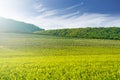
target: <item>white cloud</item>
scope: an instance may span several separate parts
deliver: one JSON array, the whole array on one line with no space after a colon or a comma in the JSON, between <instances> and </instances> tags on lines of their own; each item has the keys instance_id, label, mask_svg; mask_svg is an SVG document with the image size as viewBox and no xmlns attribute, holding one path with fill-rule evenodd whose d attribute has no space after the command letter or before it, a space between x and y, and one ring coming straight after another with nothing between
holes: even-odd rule
<instances>
[{"instance_id":1,"label":"white cloud","mask_svg":"<svg viewBox=\"0 0 120 80\"><path fill-rule=\"evenodd\" d=\"M75 13L66 15L58 16L46 17L42 17L45 15L40 16L42 15L35 17L34 17L28 20L28 22L35 24L43 28L48 29L54 29L69 28L73 28L88 27L107 27L120 26L120 17L116 16L118 17L112 16L112 17L106 14L101 14L89 13L85 13L82 15L76 15L78 16L74 15L78 13L77 12ZM68 18L65 18L69 16L72 16ZM47 12L48 14L50 13L48 12Z\"/></svg>"},{"instance_id":2,"label":"white cloud","mask_svg":"<svg viewBox=\"0 0 120 80\"><path fill-rule=\"evenodd\" d=\"M36 5L38 4L34 5L34 9L38 12L40 13L48 10L46 9L48 8L46 8L41 4Z\"/></svg>"},{"instance_id":3,"label":"white cloud","mask_svg":"<svg viewBox=\"0 0 120 80\"><path fill-rule=\"evenodd\" d=\"M78 11L74 12L69 14L60 16L62 18L70 18L75 17L75 16L80 14L80 12Z\"/></svg>"},{"instance_id":4,"label":"white cloud","mask_svg":"<svg viewBox=\"0 0 120 80\"><path fill-rule=\"evenodd\" d=\"M41 28L48 29L54 29L69 28L73 28L88 27L101 27L99 26L103 27L106 26L104 27L120 26L120 16L113 16L106 14L101 14L89 13L85 13L81 15L78 14L81 12L77 11L72 13L60 15L57 14L64 12L62 11L66 11L65 9L61 10L61 9L56 10L52 10L43 6L44 5L40 4L38 5L34 5L33 7L34 11L33 9L34 12L35 10L37 15L33 15L28 17L29 16L25 17L27 16L23 16L20 14L15 14L15 12L13 16L12 14L10 15L6 14L5 17L8 17L16 20L23 21L25 22L34 24L41 27ZM73 6L68 8L67 10L73 9L79 6L80 5L75 5ZM2 12L2 9L1 10ZM6 16L7 15L9 16Z\"/></svg>"},{"instance_id":5,"label":"white cloud","mask_svg":"<svg viewBox=\"0 0 120 80\"><path fill-rule=\"evenodd\" d=\"M37 8L38 11L39 9L41 13L37 16L36 17L32 16L34 17L28 19L27 21L34 24L39 26L45 29L54 29L69 28L73 28L88 27L107 27L120 26L120 16L113 16L106 14L101 14L89 13L85 13L81 15L78 14L81 12L77 11L72 13L61 15L56 15L61 12L59 11L64 11L62 10L51 10L47 8L46 9L43 5L39 5ZM70 9L72 9L79 6L80 5L75 5L73 6L68 8L68 9L66 7L67 10ZM65 9L64 10L65 12Z\"/></svg>"},{"instance_id":6,"label":"white cloud","mask_svg":"<svg viewBox=\"0 0 120 80\"><path fill-rule=\"evenodd\" d=\"M63 10L69 10L74 9L83 5L85 3L83 2L79 3L81 4L77 4L66 8Z\"/></svg>"}]
</instances>

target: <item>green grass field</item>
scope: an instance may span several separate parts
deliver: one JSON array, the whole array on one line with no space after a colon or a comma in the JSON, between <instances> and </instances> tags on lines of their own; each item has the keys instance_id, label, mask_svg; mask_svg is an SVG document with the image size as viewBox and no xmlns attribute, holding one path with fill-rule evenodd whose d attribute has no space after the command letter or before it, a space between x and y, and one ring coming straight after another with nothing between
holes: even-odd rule
<instances>
[{"instance_id":1,"label":"green grass field","mask_svg":"<svg viewBox=\"0 0 120 80\"><path fill-rule=\"evenodd\" d=\"M31 34L17 34L9 33L11 34L4 33L0 33L0 80L120 80L120 41L118 40L108 40L88 39L81 39L63 38L59 37L47 36Z\"/></svg>"}]
</instances>

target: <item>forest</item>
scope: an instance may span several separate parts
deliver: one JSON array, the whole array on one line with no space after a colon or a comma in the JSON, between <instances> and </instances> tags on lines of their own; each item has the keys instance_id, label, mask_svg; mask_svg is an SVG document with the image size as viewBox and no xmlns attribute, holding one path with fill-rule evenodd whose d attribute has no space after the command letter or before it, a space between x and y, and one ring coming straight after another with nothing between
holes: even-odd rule
<instances>
[{"instance_id":1,"label":"forest","mask_svg":"<svg viewBox=\"0 0 120 80\"><path fill-rule=\"evenodd\" d=\"M110 27L104 28L106 27L94 28L89 27L85 28L79 28L67 29L63 29L49 30L39 31L35 32L36 34L49 35L63 37L73 38L77 38L92 39L110 39L119 40L120 38L120 28L118 27Z\"/></svg>"}]
</instances>

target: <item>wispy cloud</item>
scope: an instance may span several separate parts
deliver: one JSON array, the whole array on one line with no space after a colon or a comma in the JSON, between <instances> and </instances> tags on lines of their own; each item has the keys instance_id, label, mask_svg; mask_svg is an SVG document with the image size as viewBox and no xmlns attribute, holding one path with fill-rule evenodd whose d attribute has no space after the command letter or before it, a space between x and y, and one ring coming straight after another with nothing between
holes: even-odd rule
<instances>
[{"instance_id":1,"label":"wispy cloud","mask_svg":"<svg viewBox=\"0 0 120 80\"><path fill-rule=\"evenodd\" d=\"M47 8L46 8L41 4L37 5L34 5L34 9L38 12L40 13L41 12L47 11Z\"/></svg>"},{"instance_id":2,"label":"wispy cloud","mask_svg":"<svg viewBox=\"0 0 120 80\"><path fill-rule=\"evenodd\" d=\"M112 16L108 14L104 14L90 13L85 13L81 15L78 14L81 12L77 11L72 13L61 15L56 15L58 14L60 10L50 10L48 9L40 6L39 9L44 9L46 10L42 11L42 13L35 17L33 17L29 19L28 18L28 22L35 24L43 28L48 29L54 29L69 28L73 28L88 27L109 27L116 26L120 26L120 16ZM71 7L71 9L75 7L77 7L75 6L73 7Z\"/></svg>"},{"instance_id":3,"label":"wispy cloud","mask_svg":"<svg viewBox=\"0 0 120 80\"><path fill-rule=\"evenodd\" d=\"M80 3L75 5L65 8L65 10L70 10L81 6L85 3L83 2Z\"/></svg>"},{"instance_id":4,"label":"wispy cloud","mask_svg":"<svg viewBox=\"0 0 120 80\"><path fill-rule=\"evenodd\" d=\"M34 5L34 9L35 9L39 17L44 17L42 18L52 16L57 14L58 12L59 11L49 9L45 7L41 4L37 4L39 5Z\"/></svg>"},{"instance_id":5,"label":"wispy cloud","mask_svg":"<svg viewBox=\"0 0 120 80\"><path fill-rule=\"evenodd\" d=\"M64 18L72 18L80 14L80 13L81 12L77 11L72 13L62 15L59 17Z\"/></svg>"},{"instance_id":6,"label":"wispy cloud","mask_svg":"<svg viewBox=\"0 0 120 80\"><path fill-rule=\"evenodd\" d=\"M33 6L34 11L33 9L34 12L35 10L37 15L33 15L28 17L29 16L25 17L27 16L22 16L22 17L17 15L11 16L10 17L10 18L22 21L29 23L35 24L36 25L42 28L47 29L54 29L69 28L73 28L88 27L107 27L120 26L120 16L115 16L107 14L103 14L91 13L85 13L85 11L82 15L80 11L77 11L69 13L65 13L65 11L67 11L75 8L79 6L80 5L74 5L70 7L63 9L50 9L41 4L37 5L33 5ZM65 14L59 15L60 14L64 12ZM83 4L82 2L81 4Z\"/></svg>"},{"instance_id":7,"label":"wispy cloud","mask_svg":"<svg viewBox=\"0 0 120 80\"><path fill-rule=\"evenodd\" d=\"M61 17L57 16L59 17L46 18L40 17L36 17L28 21L30 21L30 22L39 26L46 29L54 29L69 28L73 28L88 27L109 27L116 26L120 26L120 20L118 17L116 20L111 17L107 15L101 14L83 14L83 15L75 17L74 19L74 17L68 18ZM116 18L115 16L114 18Z\"/></svg>"}]
</instances>

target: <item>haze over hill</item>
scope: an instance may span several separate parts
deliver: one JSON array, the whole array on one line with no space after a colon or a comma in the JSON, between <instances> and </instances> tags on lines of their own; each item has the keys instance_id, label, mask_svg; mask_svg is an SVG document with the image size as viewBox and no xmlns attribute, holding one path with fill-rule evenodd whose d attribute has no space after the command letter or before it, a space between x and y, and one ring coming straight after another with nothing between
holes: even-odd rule
<instances>
[{"instance_id":1,"label":"haze over hill","mask_svg":"<svg viewBox=\"0 0 120 80\"><path fill-rule=\"evenodd\" d=\"M32 24L22 22L13 20L0 17L0 32L7 32L20 33L31 33L37 31L42 30L44 29L39 28L39 27Z\"/></svg>"}]
</instances>

